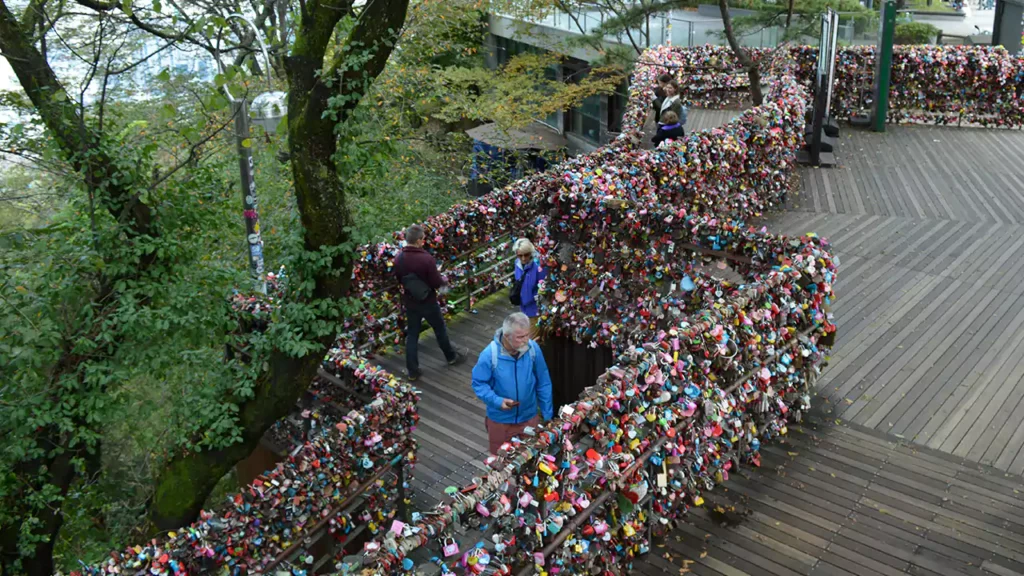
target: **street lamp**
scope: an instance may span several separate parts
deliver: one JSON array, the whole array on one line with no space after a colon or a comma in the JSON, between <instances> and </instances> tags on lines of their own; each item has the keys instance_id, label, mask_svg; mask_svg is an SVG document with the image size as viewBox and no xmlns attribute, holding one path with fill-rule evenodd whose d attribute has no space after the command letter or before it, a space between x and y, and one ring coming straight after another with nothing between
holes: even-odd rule
<instances>
[{"instance_id":1,"label":"street lamp","mask_svg":"<svg viewBox=\"0 0 1024 576\"><path fill-rule=\"evenodd\" d=\"M259 224L258 207L255 182L253 176L253 159L251 149L251 137L248 106L244 97L235 99L225 84L224 92L231 103L235 120L235 131L239 161L243 202L243 212L246 228L246 235L249 257L250 272L259 292L266 293L266 284L262 277L264 269L263 243ZM260 94L253 100L254 122L273 134L280 122L287 114L287 106L286 93L279 91L269 91ZM239 14L230 14L227 19L237 18L247 24L253 31L255 40L259 43L265 62L268 89L271 87L270 64L268 52L257 28L251 21ZM223 69L221 62L217 59L218 68Z\"/></svg>"},{"instance_id":2,"label":"street lamp","mask_svg":"<svg viewBox=\"0 0 1024 576\"><path fill-rule=\"evenodd\" d=\"M280 121L287 115L287 93L280 91L273 91L260 94L253 100L250 111L250 115L254 124L261 126L270 134L275 134Z\"/></svg>"}]
</instances>

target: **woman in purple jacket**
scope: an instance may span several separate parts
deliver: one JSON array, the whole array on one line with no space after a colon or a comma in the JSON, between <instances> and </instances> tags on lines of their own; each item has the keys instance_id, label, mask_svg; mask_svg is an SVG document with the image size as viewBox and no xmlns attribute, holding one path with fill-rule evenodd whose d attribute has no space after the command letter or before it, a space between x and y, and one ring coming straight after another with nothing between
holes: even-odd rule
<instances>
[{"instance_id":1,"label":"woman in purple jacket","mask_svg":"<svg viewBox=\"0 0 1024 576\"><path fill-rule=\"evenodd\" d=\"M515 278L518 282L522 278L521 298L520 311L530 318L531 328L531 337L536 338L537 334L536 320L539 314L536 298L538 290L538 283L546 277L546 270L541 268L536 258L536 250L533 244L526 238L519 238L514 245L514 250L517 257L515 264Z\"/></svg>"}]
</instances>

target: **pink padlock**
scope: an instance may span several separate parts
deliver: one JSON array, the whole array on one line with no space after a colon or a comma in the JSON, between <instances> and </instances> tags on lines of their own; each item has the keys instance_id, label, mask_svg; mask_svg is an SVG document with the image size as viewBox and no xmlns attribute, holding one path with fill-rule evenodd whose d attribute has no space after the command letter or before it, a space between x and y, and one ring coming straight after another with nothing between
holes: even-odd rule
<instances>
[{"instance_id":1,"label":"pink padlock","mask_svg":"<svg viewBox=\"0 0 1024 576\"><path fill-rule=\"evenodd\" d=\"M478 502L476 505L476 510L481 516L486 517L490 517L491 514L489 509L485 506L483 502Z\"/></svg>"},{"instance_id":2,"label":"pink padlock","mask_svg":"<svg viewBox=\"0 0 1024 576\"><path fill-rule=\"evenodd\" d=\"M449 537L443 541L443 553L446 559L459 554L459 547L457 542L453 538Z\"/></svg>"}]
</instances>

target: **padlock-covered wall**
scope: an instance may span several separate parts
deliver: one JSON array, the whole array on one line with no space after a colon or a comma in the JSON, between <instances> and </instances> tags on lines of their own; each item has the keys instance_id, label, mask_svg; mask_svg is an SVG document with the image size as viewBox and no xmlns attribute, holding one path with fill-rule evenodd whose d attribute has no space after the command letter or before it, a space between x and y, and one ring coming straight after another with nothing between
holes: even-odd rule
<instances>
[{"instance_id":1,"label":"padlock-covered wall","mask_svg":"<svg viewBox=\"0 0 1024 576\"><path fill-rule=\"evenodd\" d=\"M974 46L899 45L894 47L888 121L895 123L911 121L944 125L969 123L992 128L1024 126L1024 56L1010 54L1002 47ZM674 74L680 83L682 102L691 106L716 108L745 100L749 82L728 46L706 46L693 48L661 46L646 51L638 60L645 65L638 68L631 86L630 103L623 123L625 131L633 130L649 108L657 78L662 73ZM870 112L873 86L876 46L841 46L837 52L831 111L836 118L845 119ZM754 61L759 63L763 74L770 74L771 55L786 49L796 60L794 74L804 87L813 91L818 48L811 46L789 46L776 49L748 49Z\"/></svg>"},{"instance_id":2,"label":"padlock-covered wall","mask_svg":"<svg viewBox=\"0 0 1024 576\"><path fill-rule=\"evenodd\" d=\"M317 424L304 438L282 435L294 442L286 459L212 510L204 510L197 522L150 541L115 552L102 564L84 567L77 572L85 575L146 573L154 576L211 573L244 574L261 572L281 559L290 548L313 534L340 541L361 525L373 532L387 518L394 515L399 506L397 476L391 472L415 462L415 443L411 434L417 420L415 390L386 371L336 349L328 358L332 369L359 390L375 394L370 403L357 410L346 410L342 415L327 408L304 416ZM359 496L366 498L350 513L336 514L347 495L360 486ZM329 394L328 384L320 383L318 394Z\"/></svg>"},{"instance_id":3,"label":"padlock-covered wall","mask_svg":"<svg viewBox=\"0 0 1024 576\"><path fill-rule=\"evenodd\" d=\"M803 121L801 89L781 63L772 68L770 101L725 127L697 133L676 144L640 153L635 132L593 153L576 158L427 221L428 243L450 276L474 279L482 295L502 288L513 236L533 233L542 246L563 215L559 208L587 205L596 218L604 208L657 236L659 220L677 219L693 241L746 254L782 255L775 269L761 269L751 286L729 292L721 303L657 332L615 342L616 362L580 400L565 408L555 423L488 463L495 468L483 484L431 516L424 512L405 534L385 533L377 553L362 558L377 573L398 571L405 552L438 540L460 511L467 520L505 516L526 522L525 511L544 509L517 541L497 539L509 565L532 563L544 544L561 537L572 544L542 556L547 566L567 551L589 561L614 541L623 547L605 559L620 566L645 546L642 526L661 526L701 499L700 495L742 461L756 462L758 441L784 431L787 419L806 407L804 396L827 349L816 344L832 328L823 306L830 289L804 281L812 262L819 273L835 272L825 244L815 237L787 240L740 231L732 219L698 220L720 213L746 219L778 201L791 165L778 162L790 154ZM271 563L336 506L345 488L367 481L378 505L366 519L347 519L333 531L340 537L356 522L372 523L393 513L395 484L373 482L373 471L413 446L409 433L416 420L414 391L362 359L361 353L391 345L400 322L397 294L390 268L397 242L362 247L353 283L367 304L368 314L351 320L326 368L345 370L377 397L366 408L341 414L336 408L310 412L307 427L279 429L281 439L302 440L314 421L319 432L296 448L291 457L195 525L145 546L115 554L107 565L89 569L94 573L146 567L170 574L187 565L195 573L220 565L243 574ZM237 296L236 307L250 324L258 325L287 293L286 278L275 278L267 297ZM794 315L780 293L808 291L814 285L820 298L799 300L802 312ZM320 400L331 400L330 382L317 381L310 392ZM588 510L594 514L584 527L565 526ZM629 176L623 170L641 157L643 169ZM630 188L633 176L651 184L642 188ZM256 560L240 566L238 558ZM650 463L664 465L659 474Z\"/></svg>"},{"instance_id":4,"label":"padlock-covered wall","mask_svg":"<svg viewBox=\"0 0 1024 576\"><path fill-rule=\"evenodd\" d=\"M584 343L611 345L617 351L616 363L552 422L503 447L500 454L486 461L492 472L413 524L387 533L372 553L350 558L338 565L345 572L364 570L375 574L398 574L409 570L407 554L426 545L447 571L510 573L514 569L591 575L596 569L626 570L635 556L648 550L653 531L662 532L742 463L758 464L760 442L786 432L786 425L809 408L809 395L829 348L822 340L835 331L829 308L836 268L827 243L812 235L793 239L747 229L740 219L760 210L742 178L726 179L715 201L673 194L673 185L654 177L659 156L636 156L652 162L634 173L619 156L566 177L550 200L549 278L544 284L542 315L549 327ZM753 109L721 132L746 131L743 137L722 138L743 150L737 171L756 173L757 161L778 160L781 172L790 172L793 137L751 139L749 135L761 129L801 134L785 121L803 126L803 94L784 62L774 64L766 110ZM735 285L697 274L692 265L704 253L730 253L745 281ZM660 162L688 166L689 158L724 158L725 151L689 145L699 134L649 154L661 154ZM486 547L455 553L444 548L455 523L488 527ZM681 313L655 316L672 302L687 275L695 301ZM754 120L773 115L779 125ZM658 285L676 284L663 294Z\"/></svg>"}]
</instances>

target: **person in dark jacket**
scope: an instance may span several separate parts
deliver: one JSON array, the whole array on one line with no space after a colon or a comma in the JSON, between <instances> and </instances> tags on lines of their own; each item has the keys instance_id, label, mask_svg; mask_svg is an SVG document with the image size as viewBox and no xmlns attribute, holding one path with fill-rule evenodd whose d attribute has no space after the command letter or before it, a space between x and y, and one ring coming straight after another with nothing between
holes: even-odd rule
<instances>
[{"instance_id":1,"label":"person in dark jacket","mask_svg":"<svg viewBox=\"0 0 1024 576\"><path fill-rule=\"evenodd\" d=\"M552 383L548 369L539 345L530 339L530 321L524 313L516 312L506 317L501 328L496 331L493 341L482 351L472 372L472 386L476 395L486 406L485 424L488 435L490 453L496 455L502 444L521 434L526 427L539 425L542 417L546 421L553 418Z\"/></svg>"},{"instance_id":2,"label":"person in dark jacket","mask_svg":"<svg viewBox=\"0 0 1024 576\"><path fill-rule=\"evenodd\" d=\"M520 311L530 319L531 325L531 337L537 338L536 320L539 314L539 308L536 299L539 282L546 277L546 270L540 267L536 259L536 250L531 241L525 238L519 238L514 245L514 250L517 258L515 263L514 274L517 281L522 278Z\"/></svg>"},{"instance_id":3,"label":"person in dark jacket","mask_svg":"<svg viewBox=\"0 0 1024 576\"><path fill-rule=\"evenodd\" d=\"M416 381L421 375L418 363L418 342L423 321L426 320L433 330L439 346L451 366L460 364L466 360L465 352L456 351L450 342L443 316L437 297L438 290L444 290L447 286L446 280L441 276L434 258L423 249L425 233L422 226L415 224L407 228L405 235L406 245L395 260L394 269L396 276L403 287L403 299L407 320L406 359L409 381ZM429 288L425 298L418 300L411 294L403 279L412 274Z\"/></svg>"},{"instance_id":4,"label":"person in dark jacket","mask_svg":"<svg viewBox=\"0 0 1024 576\"><path fill-rule=\"evenodd\" d=\"M654 116L655 122L658 123L660 119L661 109L661 105L666 96L665 90L665 86L669 84L673 79L671 75L666 73L659 76L657 80L657 85L654 91L655 98L653 102Z\"/></svg>"},{"instance_id":5,"label":"person in dark jacket","mask_svg":"<svg viewBox=\"0 0 1024 576\"><path fill-rule=\"evenodd\" d=\"M680 98L680 89L678 83L673 79L664 88L666 96L661 102L660 111L661 116L658 124L665 124L665 113L670 110L676 113L678 119L682 114L682 102Z\"/></svg>"},{"instance_id":6,"label":"person in dark jacket","mask_svg":"<svg viewBox=\"0 0 1024 576\"><path fill-rule=\"evenodd\" d=\"M656 135L652 138L655 148L662 142L667 140L682 139L685 135L683 126L679 122L678 114L671 110L667 110L662 117L665 124L659 125Z\"/></svg>"}]
</instances>

